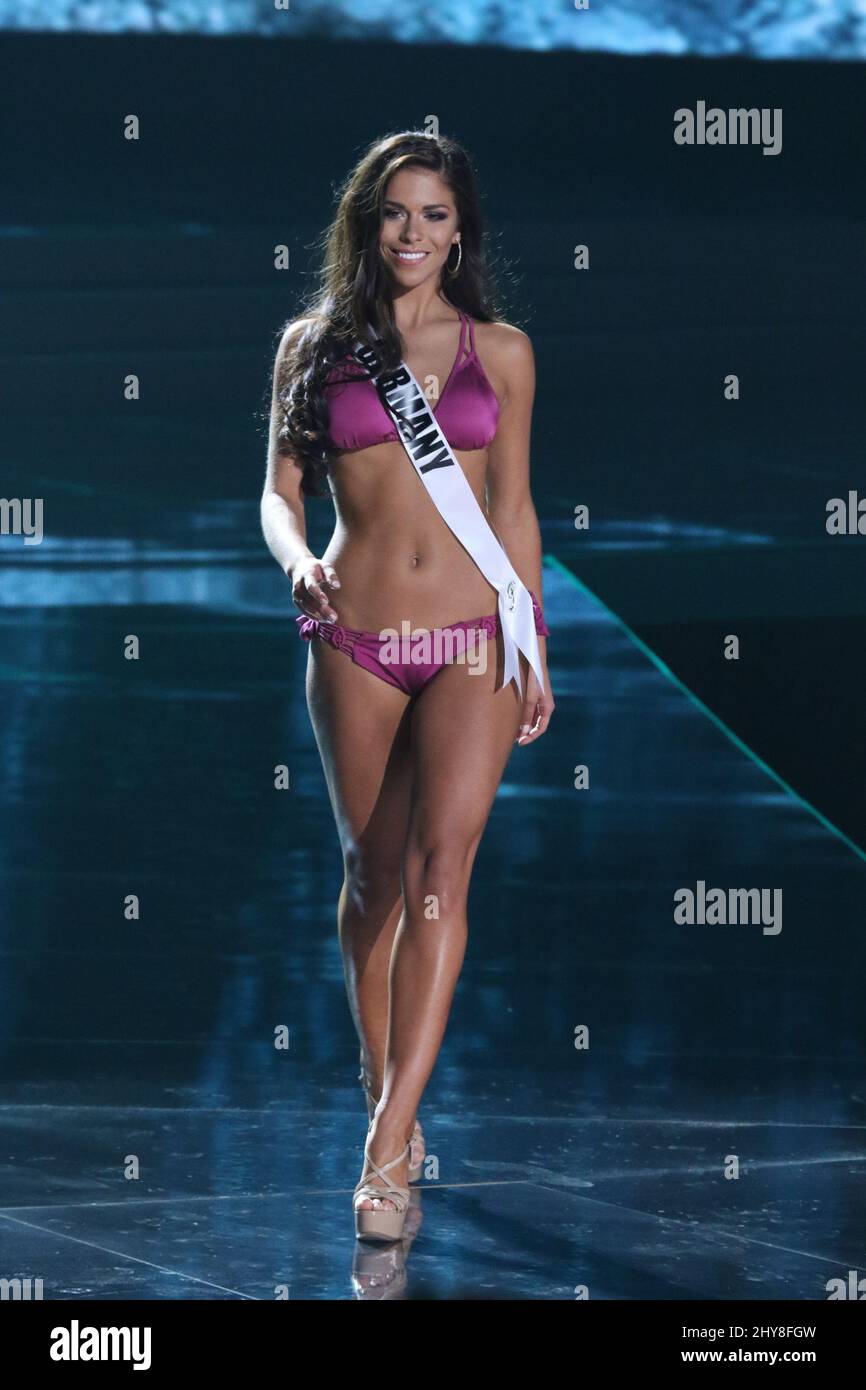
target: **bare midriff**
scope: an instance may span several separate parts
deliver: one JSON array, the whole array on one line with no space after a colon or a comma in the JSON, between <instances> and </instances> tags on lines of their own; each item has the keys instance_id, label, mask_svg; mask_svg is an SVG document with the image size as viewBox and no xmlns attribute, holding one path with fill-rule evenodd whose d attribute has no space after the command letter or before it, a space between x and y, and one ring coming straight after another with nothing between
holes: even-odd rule
<instances>
[{"instance_id":1,"label":"bare midriff","mask_svg":"<svg viewBox=\"0 0 866 1390\"><path fill-rule=\"evenodd\" d=\"M334 566L342 587L328 592L341 625L375 633L408 621L414 629L441 627L466 619L495 614L498 596L440 515L399 441L391 441L338 455L331 469L331 485L337 517L335 529L322 559ZM454 453L486 516L485 487L488 449Z\"/></svg>"}]
</instances>

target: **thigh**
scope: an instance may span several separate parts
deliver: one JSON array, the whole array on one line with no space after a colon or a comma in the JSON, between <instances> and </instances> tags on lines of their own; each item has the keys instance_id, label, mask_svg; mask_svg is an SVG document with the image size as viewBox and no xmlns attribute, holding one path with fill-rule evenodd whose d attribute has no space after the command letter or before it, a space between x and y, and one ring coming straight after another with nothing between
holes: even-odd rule
<instances>
[{"instance_id":1,"label":"thigh","mask_svg":"<svg viewBox=\"0 0 866 1390\"><path fill-rule=\"evenodd\" d=\"M358 850L376 858L389 858L398 863L407 825L412 772L409 750L408 696L354 663L350 656L313 637L309 647L306 684L307 703L326 778L331 803L344 855Z\"/></svg>"},{"instance_id":2,"label":"thigh","mask_svg":"<svg viewBox=\"0 0 866 1390\"><path fill-rule=\"evenodd\" d=\"M411 748L414 782L411 817L411 835L415 844L435 845L442 842L474 848L486 824L495 795L518 734L522 703L513 684L501 686L501 641L487 640L487 670L473 675L471 666L459 664L446 665L418 695L412 715Z\"/></svg>"}]
</instances>

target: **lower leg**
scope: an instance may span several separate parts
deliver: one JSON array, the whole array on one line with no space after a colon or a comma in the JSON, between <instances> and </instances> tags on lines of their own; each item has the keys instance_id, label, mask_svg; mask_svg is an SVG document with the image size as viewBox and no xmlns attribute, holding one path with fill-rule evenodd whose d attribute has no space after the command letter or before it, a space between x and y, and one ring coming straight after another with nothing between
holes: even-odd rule
<instances>
[{"instance_id":1,"label":"lower leg","mask_svg":"<svg viewBox=\"0 0 866 1390\"><path fill-rule=\"evenodd\" d=\"M469 880L477 846L476 842L446 849L422 850L408 848L405 863L405 906L396 937L391 970L391 1007L388 1055L384 1076L383 1099L392 1122L405 1125L414 1114L436 1061L442 1043L455 990L464 959L468 935L466 912Z\"/></svg>"},{"instance_id":2,"label":"lower leg","mask_svg":"<svg viewBox=\"0 0 866 1390\"><path fill-rule=\"evenodd\" d=\"M393 946L403 904L399 867L375 862L357 851L347 851L345 858L345 878L338 905L338 929L349 1006L361 1047L361 1063L370 1122L382 1093L389 1018L389 975ZM410 1162L413 1169L418 1169L425 1155L423 1133L414 1116Z\"/></svg>"},{"instance_id":3,"label":"lower leg","mask_svg":"<svg viewBox=\"0 0 866 1390\"><path fill-rule=\"evenodd\" d=\"M370 1088L377 1099L381 1095L389 1014L388 981L390 961L402 904L399 881L383 894L359 897L351 876L347 873L340 895L338 907L338 930L349 1008L360 1042L364 1069L368 1076Z\"/></svg>"},{"instance_id":4,"label":"lower leg","mask_svg":"<svg viewBox=\"0 0 866 1390\"><path fill-rule=\"evenodd\" d=\"M458 853L408 852L404 874L405 905L396 934L390 974L390 1011L387 1054L381 1099L370 1132L370 1155L381 1164L401 1153L411 1136L418 1105L437 1058L442 1043L454 993L465 954L468 931L466 915L468 884L476 847L474 843ZM399 1186L406 1183L407 1164L405 1160L391 1170L391 1177ZM395 1205L387 1198L381 1204L387 1209Z\"/></svg>"}]
</instances>

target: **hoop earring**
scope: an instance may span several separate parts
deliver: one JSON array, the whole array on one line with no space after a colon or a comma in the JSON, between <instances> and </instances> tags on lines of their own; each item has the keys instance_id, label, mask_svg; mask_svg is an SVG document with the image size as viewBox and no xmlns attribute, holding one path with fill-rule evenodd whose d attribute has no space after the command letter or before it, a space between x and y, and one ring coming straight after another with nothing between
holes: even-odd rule
<instances>
[{"instance_id":1,"label":"hoop earring","mask_svg":"<svg viewBox=\"0 0 866 1390\"><path fill-rule=\"evenodd\" d=\"M453 269L447 265L448 258L446 258L445 268L448 274L453 276L457 274L460 268L462 261L462 243L458 241L457 243L458 249L458 260L456 265ZM450 248L449 250L449 258L450 256Z\"/></svg>"}]
</instances>

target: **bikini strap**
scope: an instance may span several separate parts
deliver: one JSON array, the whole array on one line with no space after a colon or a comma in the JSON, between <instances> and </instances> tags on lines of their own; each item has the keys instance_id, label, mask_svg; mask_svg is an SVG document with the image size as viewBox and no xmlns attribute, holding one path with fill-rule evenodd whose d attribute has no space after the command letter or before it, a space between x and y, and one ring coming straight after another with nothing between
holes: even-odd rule
<instances>
[{"instance_id":1,"label":"bikini strap","mask_svg":"<svg viewBox=\"0 0 866 1390\"><path fill-rule=\"evenodd\" d=\"M471 318L459 311L464 322L463 332L465 335L466 327L468 324L469 340L469 357L475 356L474 326ZM463 338L461 338L461 345L464 346Z\"/></svg>"}]
</instances>

